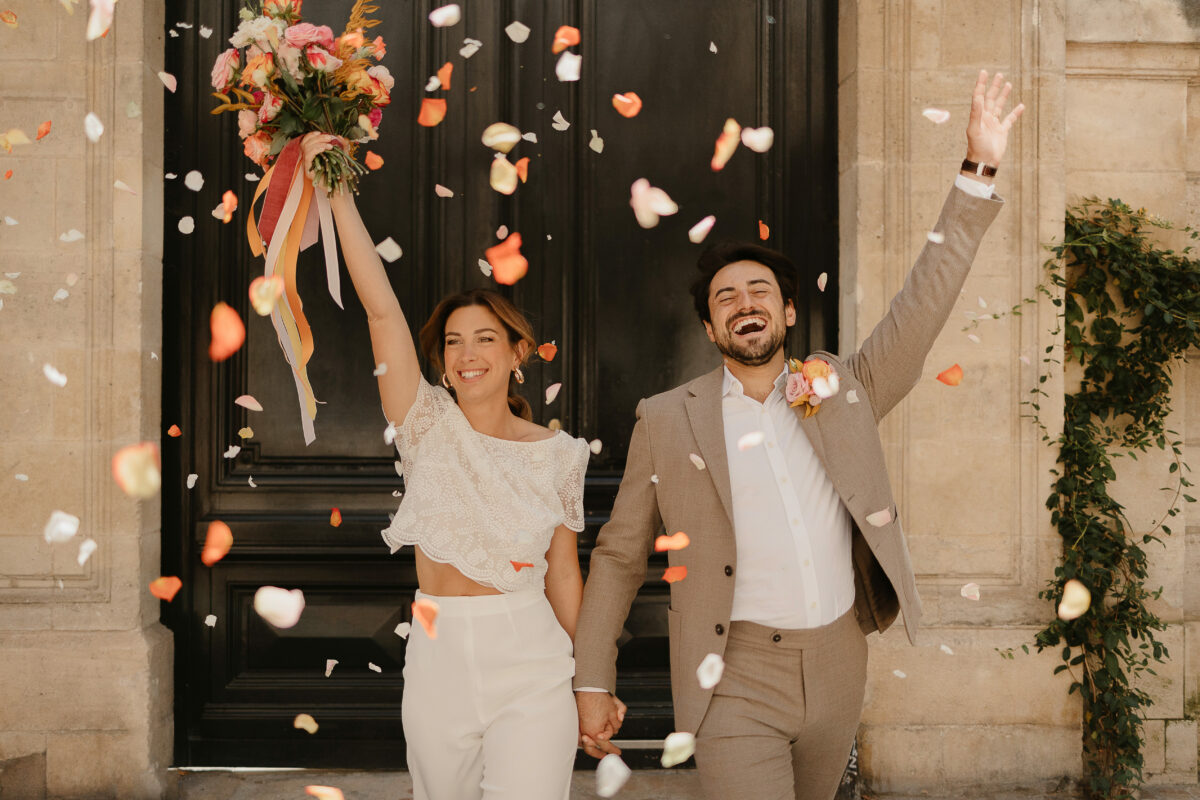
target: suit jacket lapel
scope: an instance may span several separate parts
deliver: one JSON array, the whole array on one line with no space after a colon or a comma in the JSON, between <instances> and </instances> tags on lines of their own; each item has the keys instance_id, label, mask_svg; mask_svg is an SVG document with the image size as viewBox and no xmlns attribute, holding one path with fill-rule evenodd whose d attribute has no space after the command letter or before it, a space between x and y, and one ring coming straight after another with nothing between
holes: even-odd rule
<instances>
[{"instance_id":1,"label":"suit jacket lapel","mask_svg":"<svg viewBox=\"0 0 1200 800\"><path fill-rule=\"evenodd\" d=\"M723 366L693 381L688 387L689 396L684 401L692 430L700 450L698 454L704 459L707 471L731 523L733 516L730 482L723 424L722 404Z\"/></svg>"}]
</instances>

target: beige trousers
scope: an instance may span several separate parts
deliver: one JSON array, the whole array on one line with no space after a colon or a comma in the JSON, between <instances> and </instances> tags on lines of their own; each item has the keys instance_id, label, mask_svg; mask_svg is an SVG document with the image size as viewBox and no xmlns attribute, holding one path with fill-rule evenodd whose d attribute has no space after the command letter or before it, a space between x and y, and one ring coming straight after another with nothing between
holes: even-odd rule
<instances>
[{"instance_id":1,"label":"beige trousers","mask_svg":"<svg viewBox=\"0 0 1200 800\"><path fill-rule=\"evenodd\" d=\"M698 731L695 757L705 795L713 800L752 798L756 800L832 800L847 764L862 710L866 678L867 644L852 611L827 626L803 630L777 630L740 620L731 622L725 656L725 670Z\"/></svg>"}]
</instances>

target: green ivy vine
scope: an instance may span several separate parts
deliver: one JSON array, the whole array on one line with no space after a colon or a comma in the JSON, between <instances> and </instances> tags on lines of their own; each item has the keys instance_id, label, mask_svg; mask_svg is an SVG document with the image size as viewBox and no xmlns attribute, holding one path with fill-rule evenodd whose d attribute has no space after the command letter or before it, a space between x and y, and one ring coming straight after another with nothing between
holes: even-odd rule
<instances>
[{"instance_id":1,"label":"green ivy vine","mask_svg":"<svg viewBox=\"0 0 1200 800\"><path fill-rule=\"evenodd\" d=\"M1028 404L1046 442L1059 450L1051 492L1046 503L1063 544L1062 563L1040 597L1057 603L1068 580L1079 580L1091 592L1091 608L1075 619L1056 618L1035 636L1036 649L1061 648L1062 663L1054 670L1071 674L1070 693L1080 693L1083 705L1084 790L1089 800L1125 800L1143 783L1143 713L1152 700L1135 680L1169 655L1155 634L1167 627L1145 604L1162 593L1147 587L1147 557L1143 547L1172 533L1167 521L1180 513L1179 499L1192 503L1179 434L1165 427L1171 408L1172 367L1200 343L1200 263L1189 257L1190 245L1180 253L1158 247L1149 234L1172 228L1169 223L1116 200L1087 199L1067 209L1063 243L1048 248L1054 256L1045 263L1050 284L1037 287L1059 309L1057 330L1064 342L1062 363L1053 357L1054 346L1047 347L1044 363L1065 366L1077 361L1082 378L1078 388L1063 395L1063 432L1053 437L1039 419L1047 375L1043 374ZM1150 531L1136 531L1108 490L1117 477L1114 463L1154 449L1170 452L1171 501Z\"/></svg>"}]
</instances>

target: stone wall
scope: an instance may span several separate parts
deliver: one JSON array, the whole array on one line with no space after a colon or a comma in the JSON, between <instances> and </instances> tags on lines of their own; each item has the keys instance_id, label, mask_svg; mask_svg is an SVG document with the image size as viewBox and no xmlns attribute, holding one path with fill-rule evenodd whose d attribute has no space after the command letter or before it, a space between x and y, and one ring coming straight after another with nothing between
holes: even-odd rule
<instances>
[{"instance_id":1,"label":"stone wall","mask_svg":"<svg viewBox=\"0 0 1200 800\"><path fill-rule=\"evenodd\" d=\"M161 364L153 354L161 342L162 86L156 75L162 64L162 4L123 0L109 36L86 44L87 2L69 14L60 2L10 0L19 27L0 27L0 129L21 128L31 137L44 120L54 123L47 138L0 155L0 172L12 169L12 178L0 181L0 214L16 224L0 224L0 272L11 273L15 294L0 294L0 390L6 409L0 417L0 716L0 798L87 797L160 798L169 792L167 773L172 747L172 645L170 633L158 623L159 604L145 588L159 574L160 514L157 500L138 504L121 493L111 479L110 460L117 447L143 440L159 441ZM80 517L80 531L70 543L48 545L41 530L55 508ZM84 137L84 116L94 111L106 128L97 144ZM89 537L99 548L82 567L76 562L79 544ZM69 379L61 389L43 377L43 364L51 364ZM71 228L84 234L80 241L59 240ZM113 189L121 179L136 195Z\"/></svg>"}]
</instances>

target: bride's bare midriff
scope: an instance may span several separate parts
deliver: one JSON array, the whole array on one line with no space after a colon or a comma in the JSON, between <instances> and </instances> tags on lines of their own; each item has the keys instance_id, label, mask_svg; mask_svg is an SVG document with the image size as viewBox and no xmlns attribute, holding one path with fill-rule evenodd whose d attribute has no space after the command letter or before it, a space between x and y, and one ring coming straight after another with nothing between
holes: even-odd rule
<instances>
[{"instance_id":1,"label":"bride's bare midriff","mask_svg":"<svg viewBox=\"0 0 1200 800\"><path fill-rule=\"evenodd\" d=\"M419 585L422 593L433 596L473 596L502 594L499 590L481 584L472 580L464 575L452 565L435 561L426 556L419 546L415 546L415 557Z\"/></svg>"}]
</instances>

